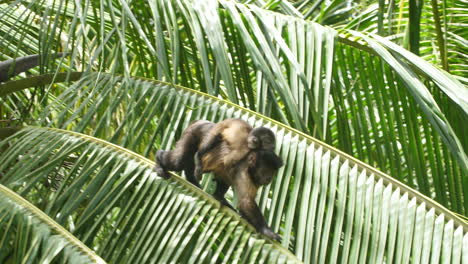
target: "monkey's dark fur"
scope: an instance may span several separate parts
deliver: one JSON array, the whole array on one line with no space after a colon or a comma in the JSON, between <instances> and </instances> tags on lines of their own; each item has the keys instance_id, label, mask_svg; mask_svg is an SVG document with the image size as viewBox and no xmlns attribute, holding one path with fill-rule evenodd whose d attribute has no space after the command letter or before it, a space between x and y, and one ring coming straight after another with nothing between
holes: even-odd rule
<instances>
[{"instance_id":1,"label":"monkey's dark fur","mask_svg":"<svg viewBox=\"0 0 468 264\"><path fill-rule=\"evenodd\" d=\"M203 172L213 172L217 186L213 196L224 205L232 208L224 196L231 185L238 198L238 208L241 215L245 218L261 233L273 239L280 240L279 235L273 232L267 225L262 214L255 201L256 194L259 187L270 183L277 171L283 164L282 160L274 153L275 143L275 135L270 129L263 127L253 129L248 123L239 119L228 119L215 124L208 121L201 120L193 122L183 133L174 150L168 151L157 151L155 171L163 178L169 178L167 171L184 171L188 181L200 188L199 182Z\"/></svg>"}]
</instances>

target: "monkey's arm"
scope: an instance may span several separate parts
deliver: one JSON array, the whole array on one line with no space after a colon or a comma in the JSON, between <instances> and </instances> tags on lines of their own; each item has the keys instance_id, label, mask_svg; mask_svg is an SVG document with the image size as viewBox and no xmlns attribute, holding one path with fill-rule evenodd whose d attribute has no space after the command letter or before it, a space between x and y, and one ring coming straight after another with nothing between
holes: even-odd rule
<instances>
[{"instance_id":1,"label":"monkey's arm","mask_svg":"<svg viewBox=\"0 0 468 264\"><path fill-rule=\"evenodd\" d=\"M245 170L241 172L238 178L233 185L234 189L237 194L238 198L238 206L241 216L243 217L256 228L257 232L261 233L270 238L274 240L280 241L281 240L280 236L271 230L268 226L259 208L256 203L255 198L257 189Z\"/></svg>"},{"instance_id":2,"label":"monkey's arm","mask_svg":"<svg viewBox=\"0 0 468 264\"><path fill-rule=\"evenodd\" d=\"M223 206L226 206L230 208L234 211L236 211L229 203L225 198L225 194L227 191L229 187L230 186L226 184L219 180L216 180L217 185L215 191L213 195ZM219 176L217 175L215 175L215 179L219 178Z\"/></svg>"},{"instance_id":3,"label":"monkey's arm","mask_svg":"<svg viewBox=\"0 0 468 264\"><path fill-rule=\"evenodd\" d=\"M203 167L202 160L201 160L203 156L214 148L219 144L222 142L222 136L217 129L213 131L209 131L212 132L208 134L206 138L202 141L198 150L195 154L194 159L195 166L194 171L194 176L196 179L200 179L203 172Z\"/></svg>"}]
</instances>

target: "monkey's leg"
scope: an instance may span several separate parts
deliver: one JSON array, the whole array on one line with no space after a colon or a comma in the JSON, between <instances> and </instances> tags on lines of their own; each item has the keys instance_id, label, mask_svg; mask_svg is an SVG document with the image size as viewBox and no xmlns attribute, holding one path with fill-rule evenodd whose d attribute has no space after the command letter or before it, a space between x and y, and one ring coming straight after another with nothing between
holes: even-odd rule
<instances>
[{"instance_id":1,"label":"monkey's leg","mask_svg":"<svg viewBox=\"0 0 468 264\"><path fill-rule=\"evenodd\" d=\"M214 148L220 143L222 142L222 138L221 134L217 133L210 133L206 139L202 142L198 150L195 154L194 159L195 165L194 172L194 176L196 179L200 179L203 172L203 167L201 157L202 159L203 155L207 153Z\"/></svg>"},{"instance_id":2,"label":"monkey's leg","mask_svg":"<svg viewBox=\"0 0 468 264\"><path fill-rule=\"evenodd\" d=\"M157 153L157 163L155 167L155 171L162 177L167 179L171 176L166 172L169 170L179 171L183 170L188 181L190 182L199 188L201 187L198 181L198 178L194 177L194 169L195 165L193 160L189 152L184 152L178 151L177 147L175 150L169 151L165 151L159 150Z\"/></svg>"},{"instance_id":3,"label":"monkey's leg","mask_svg":"<svg viewBox=\"0 0 468 264\"><path fill-rule=\"evenodd\" d=\"M186 161L184 169L185 175L188 181L195 185L196 186L201 189L201 187L198 180L200 178L196 178L194 175L194 170L195 164L194 166L194 161L189 159L189 160Z\"/></svg>"},{"instance_id":4,"label":"monkey's leg","mask_svg":"<svg viewBox=\"0 0 468 264\"><path fill-rule=\"evenodd\" d=\"M228 185L221 182L221 181L218 180L216 181L217 185L215 191L213 195L221 204L230 208L235 211L236 211L229 203L224 197L229 187Z\"/></svg>"},{"instance_id":5,"label":"monkey's leg","mask_svg":"<svg viewBox=\"0 0 468 264\"><path fill-rule=\"evenodd\" d=\"M154 169L160 176L167 179L171 176L166 171L180 171L185 170L186 167L191 169L193 175L193 157L195 153L198 140L197 138L190 134L190 130L186 133L184 133L177 143L174 149L169 151L158 150L156 156L156 165Z\"/></svg>"}]
</instances>

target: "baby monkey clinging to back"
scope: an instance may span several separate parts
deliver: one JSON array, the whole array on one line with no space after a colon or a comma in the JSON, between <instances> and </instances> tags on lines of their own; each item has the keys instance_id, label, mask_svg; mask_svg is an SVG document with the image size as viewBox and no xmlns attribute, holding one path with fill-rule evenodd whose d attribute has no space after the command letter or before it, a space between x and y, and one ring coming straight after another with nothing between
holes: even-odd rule
<instances>
[{"instance_id":1,"label":"baby monkey clinging to back","mask_svg":"<svg viewBox=\"0 0 468 264\"><path fill-rule=\"evenodd\" d=\"M279 235L273 232L267 225L255 201L257 190L262 185L269 184L279 168L283 165L282 159L274 153L275 143L275 135L270 129L263 127L253 129L247 122L239 119L228 119L215 124L208 121L201 120L193 122L183 133L174 150L168 151L159 150L157 153L155 170L161 177L169 178L168 170L179 171L184 171L187 178L190 182L199 187L199 182L203 172L213 172L217 185L214 195L222 204L231 207L224 196L231 185L238 198L238 208L241 215L245 218L261 233L273 239L280 240Z\"/></svg>"}]
</instances>

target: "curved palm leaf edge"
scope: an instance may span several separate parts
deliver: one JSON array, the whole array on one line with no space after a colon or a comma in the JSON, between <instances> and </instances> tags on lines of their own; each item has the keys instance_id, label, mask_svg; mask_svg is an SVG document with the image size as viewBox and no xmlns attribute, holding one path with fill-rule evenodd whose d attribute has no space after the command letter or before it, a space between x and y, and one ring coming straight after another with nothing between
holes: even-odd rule
<instances>
[{"instance_id":1,"label":"curved palm leaf edge","mask_svg":"<svg viewBox=\"0 0 468 264\"><path fill-rule=\"evenodd\" d=\"M154 141L160 141L161 148L170 148L181 129L194 119L208 119L216 121L230 117L242 118L255 126L264 125L273 129L277 135L279 144L277 151L286 162L271 185L264 187L258 197L259 204L271 226L282 234L283 242L297 257L307 263L343 261L368 259L372 263L397 260L406 262L410 259L419 259L423 262L452 259L456 263L467 257L461 253L468 245L467 223L437 203L373 168L327 145L291 128L233 104L196 91L162 82L100 74L87 74L71 86L43 111L42 120L45 125L69 129L106 139L124 147L146 155L154 152ZM177 203L169 193L154 191L153 195L164 201L158 208L173 221L168 223L161 220L151 227L144 225L148 229L155 228L144 235L150 238L156 236L159 243L157 247L147 241L145 249L170 250L167 254L159 252L154 258L183 257L183 252L174 253L173 236L162 236L160 232L174 233L177 242L182 238L176 231L186 232L188 223L196 225L196 219L191 218L186 222L177 221L179 215L168 204ZM87 150L85 155L73 155L73 160L82 160L87 165L79 166L69 165L74 175L81 170L84 175L100 174L89 181L111 184L105 188L93 183L82 191L83 182L70 185L86 194L95 193L100 188L110 191L117 181L121 187L125 181L107 180L102 177L109 171L125 171L123 166L114 167L112 158L96 150ZM134 223L125 219L126 211L133 211L132 216L136 214L136 202L115 212L110 206L103 215L95 205L105 206L105 193L97 197L93 197L80 211L79 221L76 229L90 231L84 235L86 244L101 237L97 224L90 228L97 215L102 219L112 211L119 223ZM54 167L52 163L39 160L29 163L16 162L10 157L18 157L14 150L31 151L27 143L32 137L21 136L29 133L23 132L14 136L18 141L1 160L4 180L15 175L34 175L29 171L49 173ZM217 248L214 256L226 258L232 257L239 258L239 251L244 249L245 243L233 253L224 255L219 253L224 249L213 240L208 243L208 236L194 227L192 234L198 234L195 239L210 248ZM60 142L54 134L37 137L39 145L32 149L45 154L44 147L52 148L50 142ZM171 183L157 181L159 186L167 191L181 190L202 193L187 183L168 188ZM7 186L27 196L31 193L31 183L24 187L18 184L23 181L7 180L15 184ZM132 242L114 244L103 238L106 250L102 249L104 259L112 256L108 247L122 249L116 245L127 246ZM55 147L68 154L75 151L69 144L55 143ZM70 200L71 194L62 190L62 194L52 200ZM215 226L224 221L208 221L209 228L215 228L219 238L223 237ZM62 225L65 216L74 211L67 205L67 212L56 220ZM255 259L262 254L256 251L242 256ZM132 252L129 259L149 258L148 252L144 257ZM206 250L199 258L214 258ZM132 245L140 253L142 241ZM80 208L79 203L72 199L72 209ZM211 183L205 179L204 187L210 189ZM171 225L171 229L159 228L161 224ZM203 195L204 199L216 203L212 198ZM42 131L45 129L28 129L25 131ZM249 250L258 250L258 247L245 247ZM218 213L225 217L227 209ZM192 206L199 208L190 202L183 207ZM257 246L262 247L264 242L257 242ZM51 204L46 212L53 211ZM17 173L20 166L24 173ZM107 124L119 124L115 128ZM61 185L63 189L72 188ZM154 223L155 219L145 223ZM96 168L104 166L105 170ZM22 159L29 155L21 155ZM9 157L9 162L3 161Z\"/></svg>"},{"instance_id":2,"label":"curved palm leaf edge","mask_svg":"<svg viewBox=\"0 0 468 264\"><path fill-rule=\"evenodd\" d=\"M78 263L105 263L100 257L64 228L53 220L42 211L14 192L0 184L0 216L0 243L1 253L0 251L0 263L20 263L24 261L38 261L38 263L48 263L54 258L61 258L69 262ZM12 245L26 245L24 248L16 248L15 254L9 255L12 251ZM13 244L8 244L13 240Z\"/></svg>"}]
</instances>

